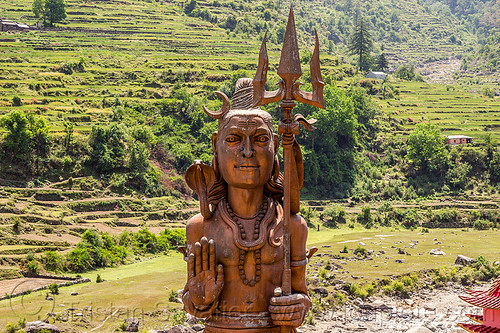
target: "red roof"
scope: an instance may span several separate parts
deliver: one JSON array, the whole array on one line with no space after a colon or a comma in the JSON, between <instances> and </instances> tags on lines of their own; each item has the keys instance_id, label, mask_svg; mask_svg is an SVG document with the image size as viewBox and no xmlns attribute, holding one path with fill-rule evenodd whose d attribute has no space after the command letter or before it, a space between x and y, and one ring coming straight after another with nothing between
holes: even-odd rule
<instances>
[{"instance_id":1,"label":"red roof","mask_svg":"<svg viewBox=\"0 0 500 333\"><path fill-rule=\"evenodd\" d=\"M500 328L496 328L482 325L466 324L460 323L458 325L467 331L473 333L500 333Z\"/></svg>"},{"instance_id":2,"label":"red roof","mask_svg":"<svg viewBox=\"0 0 500 333\"><path fill-rule=\"evenodd\" d=\"M481 295L479 296L459 296L460 298L466 302L478 307L492 309L500 310L500 297L485 295Z\"/></svg>"},{"instance_id":3,"label":"red roof","mask_svg":"<svg viewBox=\"0 0 500 333\"><path fill-rule=\"evenodd\" d=\"M470 290L465 291L470 295L472 296L487 295L493 296L500 297L500 278L498 278L492 285L489 289L485 291L481 290L475 290L477 291Z\"/></svg>"},{"instance_id":4,"label":"red roof","mask_svg":"<svg viewBox=\"0 0 500 333\"><path fill-rule=\"evenodd\" d=\"M500 276L492 285L488 290L484 291L466 291L470 296L458 296L463 300L471 304L479 307L500 310Z\"/></svg>"},{"instance_id":5,"label":"red roof","mask_svg":"<svg viewBox=\"0 0 500 333\"><path fill-rule=\"evenodd\" d=\"M476 322L480 324L483 324L483 315L477 315L469 314L465 314L467 317Z\"/></svg>"}]
</instances>

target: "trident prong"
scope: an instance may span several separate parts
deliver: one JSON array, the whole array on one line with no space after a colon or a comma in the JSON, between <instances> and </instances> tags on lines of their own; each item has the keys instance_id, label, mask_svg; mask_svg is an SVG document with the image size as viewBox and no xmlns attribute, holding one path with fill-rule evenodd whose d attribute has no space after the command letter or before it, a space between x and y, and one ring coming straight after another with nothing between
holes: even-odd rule
<instances>
[{"instance_id":1,"label":"trident prong","mask_svg":"<svg viewBox=\"0 0 500 333\"><path fill-rule=\"evenodd\" d=\"M267 80L267 75L269 63L266 43L267 31L260 49L258 67L253 81L254 91L254 106L264 105L274 102L285 100L289 101L293 100L321 108L325 109L325 104L323 96L323 89L324 83L321 76L319 53L319 41L317 32L315 29L315 46L310 63L311 80L313 91L309 92L302 91L299 87L304 83L295 81L302 75L293 10L291 5L288 19L280 61L277 73L282 79L279 83L280 89L271 92L265 91L265 84Z\"/></svg>"},{"instance_id":2,"label":"trident prong","mask_svg":"<svg viewBox=\"0 0 500 333\"><path fill-rule=\"evenodd\" d=\"M266 40L267 34L267 30L262 41L261 48L259 54L259 59L257 71L253 81L254 92L253 103L254 107L264 105L282 100L283 96L282 97L283 86L280 80L280 88L274 91L270 92L265 90L265 84L267 80L267 74L269 62L267 52Z\"/></svg>"}]
</instances>

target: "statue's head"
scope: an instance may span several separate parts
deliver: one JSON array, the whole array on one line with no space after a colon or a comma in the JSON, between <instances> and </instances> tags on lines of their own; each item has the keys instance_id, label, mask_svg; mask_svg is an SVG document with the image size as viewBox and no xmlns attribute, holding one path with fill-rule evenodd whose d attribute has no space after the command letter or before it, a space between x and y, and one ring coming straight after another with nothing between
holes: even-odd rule
<instances>
[{"instance_id":1,"label":"statue's head","mask_svg":"<svg viewBox=\"0 0 500 333\"><path fill-rule=\"evenodd\" d=\"M273 124L271 115L265 111L252 106L253 93L252 79L244 78L237 81L231 108L228 99L223 93L218 93L223 99L223 107L217 112L212 112L205 108L206 113L219 120L218 131L213 134L212 143L214 155L212 164L219 179L219 183L240 188L264 188L268 195L275 196L281 192L281 186L277 154L278 150L278 137L273 131Z\"/></svg>"}]
</instances>

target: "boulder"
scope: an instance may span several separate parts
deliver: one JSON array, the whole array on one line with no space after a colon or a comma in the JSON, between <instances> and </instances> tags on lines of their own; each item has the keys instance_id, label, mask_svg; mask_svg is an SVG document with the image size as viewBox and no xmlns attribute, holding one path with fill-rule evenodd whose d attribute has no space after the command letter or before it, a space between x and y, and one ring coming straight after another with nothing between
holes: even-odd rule
<instances>
[{"instance_id":1,"label":"boulder","mask_svg":"<svg viewBox=\"0 0 500 333\"><path fill-rule=\"evenodd\" d=\"M125 321L126 326L125 331L128 332L138 332L139 323L139 319L138 318L130 317L132 318L127 318Z\"/></svg>"},{"instance_id":2,"label":"boulder","mask_svg":"<svg viewBox=\"0 0 500 333\"><path fill-rule=\"evenodd\" d=\"M317 293L323 298L327 297L328 296L328 292L325 288L321 287L316 288L312 289L313 292Z\"/></svg>"},{"instance_id":3,"label":"boulder","mask_svg":"<svg viewBox=\"0 0 500 333\"><path fill-rule=\"evenodd\" d=\"M458 255L455 261L455 265L459 265L468 266L472 265L475 261L473 258L470 258L463 255Z\"/></svg>"},{"instance_id":4,"label":"boulder","mask_svg":"<svg viewBox=\"0 0 500 333\"><path fill-rule=\"evenodd\" d=\"M191 327L194 331L199 332L203 331L205 327L203 327L205 326L200 324L196 324Z\"/></svg>"},{"instance_id":5,"label":"boulder","mask_svg":"<svg viewBox=\"0 0 500 333\"><path fill-rule=\"evenodd\" d=\"M446 255L446 253L439 248L435 249L431 249L430 254L433 255Z\"/></svg>"},{"instance_id":6,"label":"boulder","mask_svg":"<svg viewBox=\"0 0 500 333\"><path fill-rule=\"evenodd\" d=\"M27 322L24 329L27 333L36 333L41 332L60 333L60 329L54 325L49 324L42 321L35 321L33 322Z\"/></svg>"}]
</instances>

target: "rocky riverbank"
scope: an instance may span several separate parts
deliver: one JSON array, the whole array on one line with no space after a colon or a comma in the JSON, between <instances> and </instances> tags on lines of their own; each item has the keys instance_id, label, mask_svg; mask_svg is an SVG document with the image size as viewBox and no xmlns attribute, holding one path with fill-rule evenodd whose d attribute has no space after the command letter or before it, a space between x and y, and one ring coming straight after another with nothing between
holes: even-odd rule
<instances>
[{"instance_id":1,"label":"rocky riverbank","mask_svg":"<svg viewBox=\"0 0 500 333\"><path fill-rule=\"evenodd\" d=\"M359 298L352 304L347 304L341 309L326 311L315 320L315 325L306 325L298 329L298 333L333 333L366 332L415 333L445 333L457 333L466 332L455 325L459 322L470 322L464 313L471 313L476 314L480 309L473 307L459 299L459 295L465 294L465 289L462 285L448 284L445 288L433 290L421 290L412 295L409 299L375 296L363 301Z\"/></svg>"}]
</instances>

